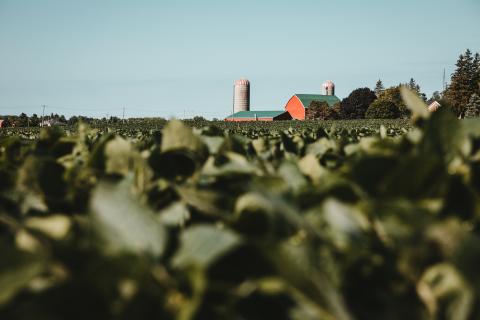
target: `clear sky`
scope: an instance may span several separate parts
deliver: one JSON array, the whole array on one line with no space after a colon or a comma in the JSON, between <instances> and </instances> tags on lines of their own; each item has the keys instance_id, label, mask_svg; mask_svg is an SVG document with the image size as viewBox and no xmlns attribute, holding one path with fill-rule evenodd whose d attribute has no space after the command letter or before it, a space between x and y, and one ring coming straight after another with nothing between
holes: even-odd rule
<instances>
[{"instance_id":1,"label":"clear sky","mask_svg":"<svg viewBox=\"0 0 480 320\"><path fill-rule=\"evenodd\" d=\"M381 78L386 86L406 82L413 76L428 95L442 87L443 68L449 76L459 55L468 48L480 52L480 0L329 0L261 0L206 0L200 1L174 0L80 0L0 0L0 114L42 113L41 105L47 105L46 113L77 114L102 117L108 115L122 116L123 106L127 117L142 116L180 117L198 115L221 118L227 116L232 108L232 86L235 79L246 76L251 82L251 108L258 110L281 110L293 93L319 93L321 84L329 78L336 83L337 96L344 98L355 88L367 86L373 88L377 79Z\"/></svg>"}]
</instances>

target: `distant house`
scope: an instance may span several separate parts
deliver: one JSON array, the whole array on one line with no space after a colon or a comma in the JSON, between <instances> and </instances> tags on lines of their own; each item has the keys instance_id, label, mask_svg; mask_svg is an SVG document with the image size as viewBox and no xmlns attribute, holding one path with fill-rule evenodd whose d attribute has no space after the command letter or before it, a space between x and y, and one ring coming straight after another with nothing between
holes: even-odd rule
<instances>
[{"instance_id":1,"label":"distant house","mask_svg":"<svg viewBox=\"0 0 480 320\"><path fill-rule=\"evenodd\" d=\"M0 128L3 128L4 124L4 120L1 120L0 118Z\"/></svg>"},{"instance_id":2,"label":"distant house","mask_svg":"<svg viewBox=\"0 0 480 320\"><path fill-rule=\"evenodd\" d=\"M434 101L428 106L428 111L430 112L434 112L438 110L441 106L440 102Z\"/></svg>"},{"instance_id":3,"label":"distant house","mask_svg":"<svg viewBox=\"0 0 480 320\"><path fill-rule=\"evenodd\" d=\"M307 94L294 94L290 99L285 106L285 110L291 115L293 119L300 120L305 120L305 116L306 110L310 105L313 101L326 102L332 108L336 103L340 102L340 99L334 95L329 95Z\"/></svg>"},{"instance_id":4,"label":"distant house","mask_svg":"<svg viewBox=\"0 0 480 320\"><path fill-rule=\"evenodd\" d=\"M40 122L40 127L44 127L61 126L65 126L66 124L57 120L53 119L48 119L50 120L44 120Z\"/></svg>"},{"instance_id":5,"label":"distant house","mask_svg":"<svg viewBox=\"0 0 480 320\"><path fill-rule=\"evenodd\" d=\"M235 122L250 121L268 121L287 120L291 120L292 118L288 112L284 111L239 111L225 118L225 121Z\"/></svg>"}]
</instances>

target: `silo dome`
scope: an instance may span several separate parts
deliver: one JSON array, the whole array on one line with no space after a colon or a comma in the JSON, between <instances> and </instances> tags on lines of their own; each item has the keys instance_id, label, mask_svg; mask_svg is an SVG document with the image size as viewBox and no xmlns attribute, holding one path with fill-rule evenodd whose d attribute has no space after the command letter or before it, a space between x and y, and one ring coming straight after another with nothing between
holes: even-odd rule
<instances>
[{"instance_id":1,"label":"silo dome","mask_svg":"<svg viewBox=\"0 0 480 320\"><path fill-rule=\"evenodd\" d=\"M234 113L236 113L242 111L249 111L250 109L250 81L244 78L240 79L235 81L234 84Z\"/></svg>"},{"instance_id":2,"label":"silo dome","mask_svg":"<svg viewBox=\"0 0 480 320\"><path fill-rule=\"evenodd\" d=\"M324 90L324 94L327 95L332 95L332 97L335 93L335 85L332 80L327 80L322 86Z\"/></svg>"},{"instance_id":3,"label":"silo dome","mask_svg":"<svg viewBox=\"0 0 480 320\"><path fill-rule=\"evenodd\" d=\"M235 81L235 85L250 85L250 83L248 79L242 78L240 79Z\"/></svg>"}]
</instances>

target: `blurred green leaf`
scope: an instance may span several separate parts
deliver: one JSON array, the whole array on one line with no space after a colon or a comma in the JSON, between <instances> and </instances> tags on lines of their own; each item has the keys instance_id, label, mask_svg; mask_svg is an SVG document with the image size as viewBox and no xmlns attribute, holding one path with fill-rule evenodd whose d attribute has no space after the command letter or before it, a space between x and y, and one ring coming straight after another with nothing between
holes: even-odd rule
<instances>
[{"instance_id":1,"label":"blurred green leaf","mask_svg":"<svg viewBox=\"0 0 480 320\"><path fill-rule=\"evenodd\" d=\"M45 270L46 264L46 259L40 255L33 254L22 252L2 244L0 247L0 298L0 306L4 305L10 301L17 293L26 288L31 281Z\"/></svg>"},{"instance_id":2,"label":"blurred green leaf","mask_svg":"<svg viewBox=\"0 0 480 320\"><path fill-rule=\"evenodd\" d=\"M132 148L131 143L122 138L117 136L111 140L106 143L104 151L106 160L105 163L105 172L108 174L114 174L124 176L128 174L132 166L133 156L133 152Z\"/></svg>"},{"instance_id":3,"label":"blurred green leaf","mask_svg":"<svg viewBox=\"0 0 480 320\"><path fill-rule=\"evenodd\" d=\"M91 205L91 213L93 226L102 241L102 247L107 253L116 254L126 253L137 254L146 254L156 257L161 257L165 250L167 243L167 235L164 226L156 220L152 211L138 202L133 196L131 192L131 184L129 180L125 179L121 183L115 184L104 182L99 183L92 196Z\"/></svg>"},{"instance_id":4,"label":"blurred green leaf","mask_svg":"<svg viewBox=\"0 0 480 320\"><path fill-rule=\"evenodd\" d=\"M429 118L430 114L428 110L427 106L424 102L420 97L405 86L402 86L400 89L402 97L405 103L408 108L412 113L412 119L416 120L417 119L425 119Z\"/></svg>"},{"instance_id":5,"label":"blurred green leaf","mask_svg":"<svg viewBox=\"0 0 480 320\"><path fill-rule=\"evenodd\" d=\"M180 238L181 243L180 248L172 260L172 265L178 268L184 268L194 266L205 268L217 260L217 259L231 250L239 246L242 242L240 237L227 229L221 229L213 226L205 225L197 225L189 228L183 232Z\"/></svg>"},{"instance_id":6,"label":"blurred green leaf","mask_svg":"<svg viewBox=\"0 0 480 320\"><path fill-rule=\"evenodd\" d=\"M452 265L446 264L439 264L431 267L425 272L417 287L418 293L427 307L432 318L454 320L463 320L470 319L474 306L474 294L472 289L459 272Z\"/></svg>"}]
</instances>

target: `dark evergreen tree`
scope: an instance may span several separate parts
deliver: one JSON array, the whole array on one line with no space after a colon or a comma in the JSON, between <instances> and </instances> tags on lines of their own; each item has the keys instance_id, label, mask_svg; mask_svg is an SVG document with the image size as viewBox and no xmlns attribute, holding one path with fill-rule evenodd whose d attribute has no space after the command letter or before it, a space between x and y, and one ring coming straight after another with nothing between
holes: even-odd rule
<instances>
[{"instance_id":1,"label":"dark evergreen tree","mask_svg":"<svg viewBox=\"0 0 480 320\"><path fill-rule=\"evenodd\" d=\"M420 89L419 85L416 82L412 77L407 85L409 89L415 92L419 93Z\"/></svg>"},{"instance_id":2,"label":"dark evergreen tree","mask_svg":"<svg viewBox=\"0 0 480 320\"><path fill-rule=\"evenodd\" d=\"M374 91L377 97L381 97L380 96L383 92L385 89L382 81L381 80L380 78L376 83L376 85Z\"/></svg>"},{"instance_id":3,"label":"dark evergreen tree","mask_svg":"<svg viewBox=\"0 0 480 320\"><path fill-rule=\"evenodd\" d=\"M477 84L476 91L476 93L480 95L480 54L478 53L476 53L473 61L474 75L474 80Z\"/></svg>"},{"instance_id":4,"label":"dark evergreen tree","mask_svg":"<svg viewBox=\"0 0 480 320\"><path fill-rule=\"evenodd\" d=\"M421 92L421 89L419 84L412 78L411 78L408 84L406 84L407 87L418 95L422 100L426 102L427 100L427 98L426 94Z\"/></svg>"},{"instance_id":5,"label":"dark evergreen tree","mask_svg":"<svg viewBox=\"0 0 480 320\"><path fill-rule=\"evenodd\" d=\"M472 118L479 117L480 115L480 95L479 95L475 93L470 97L469 102L466 106L465 111L465 118Z\"/></svg>"},{"instance_id":6,"label":"dark evergreen tree","mask_svg":"<svg viewBox=\"0 0 480 320\"><path fill-rule=\"evenodd\" d=\"M460 55L456 65L456 70L452 75L451 82L444 94L445 99L449 102L453 110L459 117L464 115L466 106L469 102L470 97L475 93L478 93L479 63L479 59L477 55L473 58L471 51L467 50L465 53Z\"/></svg>"},{"instance_id":7,"label":"dark evergreen tree","mask_svg":"<svg viewBox=\"0 0 480 320\"><path fill-rule=\"evenodd\" d=\"M368 88L360 88L355 90L346 98L342 100L340 108L342 115L347 119L361 119L365 117L365 113L371 103L377 99L376 93Z\"/></svg>"}]
</instances>

